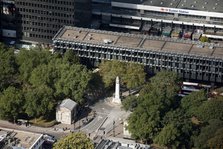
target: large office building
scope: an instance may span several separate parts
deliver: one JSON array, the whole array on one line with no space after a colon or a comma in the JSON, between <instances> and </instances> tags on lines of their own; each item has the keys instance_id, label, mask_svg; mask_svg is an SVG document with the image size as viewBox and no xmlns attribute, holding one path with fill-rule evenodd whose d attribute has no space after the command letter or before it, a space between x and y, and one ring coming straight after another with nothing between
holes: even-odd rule
<instances>
[{"instance_id":1,"label":"large office building","mask_svg":"<svg viewBox=\"0 0 223 149\"><path fill-rule=\"evenodd\" d=\"M102 60L118 60L128 62L132 62L144 64L154 71L165 70L169 70L177 72L180 76L186 79L191 80L198 80L210 82L214 82L223 83L223 45L217 44L208 43L204 43L188 40L179 40L168 38L155 37L151 36L143 35L137 35L125 33L121 33L97 30L72 27L63 27L55 36L53 39L54 48L56 51L60 51L64 52L68 49L74 50L79 57L90 60L94 62L99 62Z\"/></svg>"},{"instance_id":2,"label":"large office building","mask_svg":"<svg viewBox=\"0 0 223 149\"><path fill-rule=\"evenodd\" d=\"M64 25L77 26L87 27L88 24L90 24L91 16L91 0L1 0L1 19L1 29L3 37L12 38L18 39L30 42L51 43L52 38L59 29Z\"/></svg>"},{"instance_id":3,"label":"large office building","mask_svg":"<svg viewBox=\"0 0 223 149\"><path fill-rule=\"evenodd\" d=\"M156 35L163 31L167 27L171 27L171 30L176 30L181 29L185 32L197 30L199 32L208 37L218 39L223 39L223 0L92 0L92 12L95 18L97 18L101 24L104 24L113 27L125 29L138 30L149 31Z\"/></svg>"}]
</instances>

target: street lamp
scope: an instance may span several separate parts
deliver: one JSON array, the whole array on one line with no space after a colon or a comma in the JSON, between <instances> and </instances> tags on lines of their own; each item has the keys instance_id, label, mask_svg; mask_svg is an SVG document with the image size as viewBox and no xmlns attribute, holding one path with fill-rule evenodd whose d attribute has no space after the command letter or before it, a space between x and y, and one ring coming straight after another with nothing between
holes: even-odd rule
<instances>
[{"instance_id":1,"label":"street lamp","mask_svg":"<svg viewBox=\"0 0 223 149\"><path fill-rule=\"evenodd\" d=\"M115 137L115 121L113 121L113 137Z\"/></svg>"}]
</instances>

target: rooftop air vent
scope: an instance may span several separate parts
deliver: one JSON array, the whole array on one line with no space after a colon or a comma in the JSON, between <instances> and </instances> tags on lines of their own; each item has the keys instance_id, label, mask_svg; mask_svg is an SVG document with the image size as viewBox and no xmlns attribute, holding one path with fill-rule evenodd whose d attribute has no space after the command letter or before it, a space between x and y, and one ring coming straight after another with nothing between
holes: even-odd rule
<instances>
[{"instance_id":1,"label":"rooftop air vent","mask_svg":"<svg viewBox=\"0 0 223 149\"><path fill-rule=\"evenodd\" d=\"M153 2L154 1L150 1L151 5Z\"/></svg>"},{"instance_id":2,"label":"rooftop air vent","mask_svg":"<svg viewBox=\"0 0 223 149\"><path fill-rule=\"evenodd\" d=\"M103 42L106 44L111 44L113 41L109 39L103 39Z\"/></svg>"},{"instance_id":3,"label":"rooftop air vent","mask_svg":"<svg viewBox=\"0 0 223 149\"><path fill-rule=\"evenodd\" d=\"M160 4L163 5L163 1L161 1Z\"/></svg>"},{"instance_id":4,"label":"rooftop air vent","mask_svg":"<svg viewBox=\"0 0 223 149\"><path fill-rule=\"evenodd\" d=\"M215 8L217 7L213 7L213 10L217 9Z\"/></svg>"},{"instance_id":5,"label":"rooftop air vent","mask_svg":"<svg viewBox=\"0 0 223 149\"><path fill-rule=\"evenodd\" d=\"M219 3L215 3L216 7L218 4Z\"/></svg>"},{"instance_id":6,"label":"rooftop air vent","mask_svg":"<svg viewBox=\"0 0 223 149\"><path fill-rule=\"evenodd\" d=\"M191 4L191 8L194 8L196 6L192 5Z\"/></svg>"},{"instance_id":7,"label":"rooftop air vent","mask_svg":"<svg viewBox=\"0 0 223 149\"><path fill-rule=\"evenodd\" d=\"M174 5L172 4L174 3L170 3L170 6Z\"/></svg>"},{"instance_id":8,"label":"rooftop air vent","mask_svg":"<svg viewBox=\"0 0 223 149\"><path fill-rule=\"evenodd\" d=\"M194 1L195 5L197 2L198 1Z\"/></svg>"},{"instance_id":9,"label":"rooftop air vent","mask_svg":"<svg viewBox=\"0 0 223 149\"><path fill-rule=\"evenodd\" d=\"M205 1L205 5L209 4L207 3L209 2Z\"/></svg>"}]
</instances>

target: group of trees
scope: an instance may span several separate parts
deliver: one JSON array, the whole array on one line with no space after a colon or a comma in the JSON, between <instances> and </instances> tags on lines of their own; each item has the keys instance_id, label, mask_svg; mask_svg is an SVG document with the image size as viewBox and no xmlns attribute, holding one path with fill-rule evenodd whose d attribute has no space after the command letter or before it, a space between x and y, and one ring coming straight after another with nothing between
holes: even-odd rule
<instances>
[{"instance_id":1,"label":"group of trees","mask_svg":"<svg viewBox=\"0 0 223 149\"><path fill-rule=\"evenodd\" d=\"M223 124L223 98L221 97L209 99L208 101L206 93L204 90L198 92L194 92L182 99L177 96L180 88L180 80L176 74L177 73L162 71L153 76L141 91L138 97L131 96L123 100L123 105L124 109L133 111L132 112L128 120L128 129L131 133L132 137L143 142L154 143L171 148L191 148L193 147L198 149L215 148L223 147Z\"/></svg>"},{"instance_id":2,"label":"group of trees","mask_svg":"<svg viewBox=\"0 0 223 149\"><path fill-rule=\"evenodd\" d=\"M79 63L79 60L70 49L64 54L51 54L49 51L38 49L28 51L24 49L15 55L13 49L8 48L0 43L0 118L11 120L15 120L21 115L27 115L32 118L36 118L40 116L47 118L51 115L55 115L55 107L58 102L68 97L81 104L85 103L84 94L92 89L94 90L103 84L108 88L114 85L116 76L120 77L121 86L131 89L142 87L138 97L132 95L123 100L123 109L132 111L128 121L128 129L131 133L132 137L143 142L154 143L171 148L191 148L193 147L198 149L215 148L223 147L223 97L218 97L208 100L204 90L192 93L180 99L177 95L180 89L181 81L175 72L162 71L158 73L146 83L146 74L144 71L144 66L139 64L116 61L103 61L99 66L99 73L92 73L84 66ZM72 140L80 135L84 138L82 134L75 135L77 134L72 134L54 146L59 149L64 144L71 144L68 142L84 143L79 139ZM84 146L81 148L92 148L91 144Z\"/></svg>"},{"instance_id":3,"label":"group of trees","mask_svg":"<svg viewBox=\"0 0 223 149\"><path fill-rule=\"evenodd\" d=\"M76 133L72 133L61 139L57 142L54 144L53 149L94 149L94 146L92 142L86 135L87 134L84 134L80 132Z\"/></svg>"},{"instance_id":4,"label":"group of trees","mask_svg":"<svg viewBox=\"0 0 223 149\"><path fill-rule=\"evenodd\" d=\"M121 86L131 89L138 87L144 84L145 82L146 74L144 71L144 66L140 64L126 62L116 61L103 61L99 66L100 71L99 72L105 85L105 87L110 87L113 85L114 85L116 77L119 76L120 80Z\"/></svg>"},{"instance_id":5,"label":"group of trees","mask_svg":"<svg viewBox=\"0 0 223 149\"><path fill-rule=\"evenodd\" d=\"M30 117L35 118L41 116L47 118L55 112L55 108L56 104L65 98L70 98L77 102L77 103L82 104L85 102L83 96L85 92L89 85L89 82L92 78L92 73L84 66L79 63L79 60L71 50L68 50L64 55L58 54L51 54L49 51L40 49L26 50L20 50L19 54L14 54L13 49L8 48L3 45L0 45L0 113L0 117L6 119L10 120L14 120L20 116L25 114Z\"/></svg>"}]
</instances>

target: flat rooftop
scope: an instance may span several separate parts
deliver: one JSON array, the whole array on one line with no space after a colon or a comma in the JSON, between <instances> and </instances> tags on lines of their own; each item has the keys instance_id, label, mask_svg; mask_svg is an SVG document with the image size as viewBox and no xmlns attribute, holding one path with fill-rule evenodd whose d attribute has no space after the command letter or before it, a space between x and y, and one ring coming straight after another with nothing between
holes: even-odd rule
<instances>
[{"instance_id":1,"label":"flat rooftop","mask_svg":"<svg viewBox=\"0 0 223 149\"><path fill-rule=\"evenodd\" d=\"M219 12L223 12L223 1L221 0L142 0L144 1L136 0L114 0L112 1L119 2L127 3L140 4L154 6L162 7L177 8L183 9L198 10L202 11Z\"/></svg>"},{"instance_id":2,"label":"flat rooftop","mask_svg":"<svg viewBox=\"0 0 223 149\"><path fill-rule=\"evenodd\" d=\"M3 134L7 134L7 137L5 137L5 141L7 141L7 139L11 139L13 138L17 140L20 140L13 146L16 147L22 147L27 149L31 147L34 143L42 137L42 134L35 133L23 131L15 130L7 129L4 128L0 129L0 135Z\"/></svg>"},{"instance_id":3,"label":"flat rooftop","mask_svg":"<svg viewBox=\"0 0 223 149\"><path fill-rule=\"evenodd\" d=\"M128 48L144 50L153 51L159 51L175 53L186 54L211 57L217 57L223 59L223 45L221 44L217 44L203 43L185 40L179 39L166 38L149 36L145 35L139 35L124 33L120 33L107 31L88 29L74 27L70 27L66 26L68 27L63 27L55 36L52 40L58 40L66 42L80 42L110 46Z\"/></svg>"}]
</instances>

